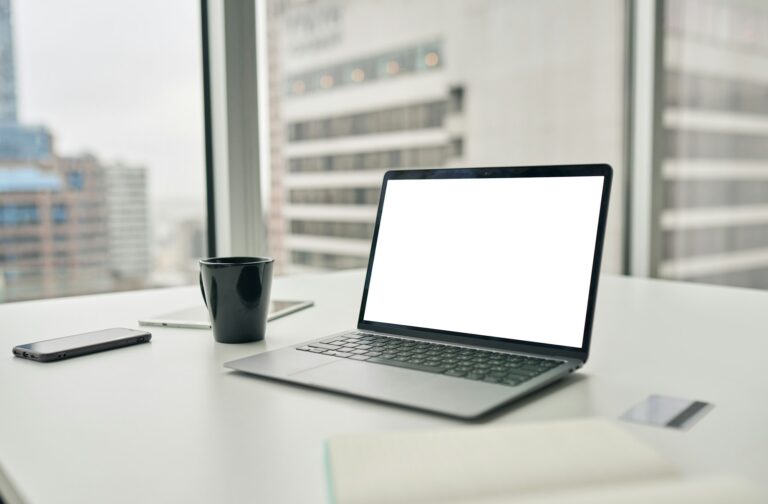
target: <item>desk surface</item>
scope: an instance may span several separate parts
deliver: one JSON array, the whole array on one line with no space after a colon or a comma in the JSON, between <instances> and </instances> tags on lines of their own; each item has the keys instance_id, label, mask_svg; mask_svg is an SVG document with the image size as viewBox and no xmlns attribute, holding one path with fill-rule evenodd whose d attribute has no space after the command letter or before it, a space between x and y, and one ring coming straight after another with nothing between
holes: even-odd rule
<instances>
[{"instance_id":1,"label":"desk surface","mask_svg":"<svg viewBox=\"0 0 768 504\"><path fill-rule=\"evenodd\" d=\"M269 324L265 342L239 345L215 344L209 330L153 328L153 343L45 365L12 357L11 348L16 344L114 326L135 327L137 318L198 304L197 288L163 289L1 305L0 364L0 493L10 503L20 500L35 503L207 502L324 503L323 440L337 433L458 426L460 422L360 400L262 380L225 370L222 362L355 327L363 276L360 271L277 279L272 289L275 297L315 299L317 306ZM488 422L503 423L574 417L597 416L613 419L652 392L713 402L716 408L688 432L628 424L621 424L659 449L689 473L739 473L767 487L768 468L768 384L763 367L768 350L768 293L755 291L606 276L600 286L591 358L584 369L549 389L506 409Z\"/></svg>"}]
</instances>

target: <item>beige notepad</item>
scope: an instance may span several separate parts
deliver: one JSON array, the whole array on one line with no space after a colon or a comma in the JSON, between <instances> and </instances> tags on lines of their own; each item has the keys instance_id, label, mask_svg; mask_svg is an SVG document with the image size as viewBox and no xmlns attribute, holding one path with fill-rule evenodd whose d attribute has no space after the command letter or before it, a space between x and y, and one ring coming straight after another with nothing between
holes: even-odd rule
<instances>
[{"instance_id":1,"label":"beige notepad","mask_svg":"<svg viewBox=\"0 0 768 504\"><path fill-rule=\"evenodd\" d=\"M521 503L594 503L705 502L757 503L764 499L750 483L730 478L707 478L704 482L681 478L676 468L652 449L607 420L585 419L494 427L470 427L432 431L403 432L365 435L347 435L331 438L326 445L330 500L338 504L473 503L484 504Z\"/></svg>"}]
</instances>

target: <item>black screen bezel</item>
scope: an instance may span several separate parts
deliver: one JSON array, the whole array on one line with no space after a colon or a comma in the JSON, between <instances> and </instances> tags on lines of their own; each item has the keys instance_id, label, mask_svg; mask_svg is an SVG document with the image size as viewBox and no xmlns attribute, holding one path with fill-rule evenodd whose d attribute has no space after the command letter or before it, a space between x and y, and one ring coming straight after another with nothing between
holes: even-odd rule
<instances>
[{"instance_id":1,"label":"black screen bezel","mask_svg":"<svg viewBox=\"0 0 768 504\"><path fill-rule=\"evenodd\" d=\"M501 349L575 358L585 363L589 354L597 291L605 232L613 169L607 164L468 168L451 168L412 170L393 170L385 173L381 189L377 214L370 252L357 327L361 330L377 331L413 337L419 337L450 342L484 346ZM532 342L495 337L364 320L364 316L383 206L386 195L387 184L390 180L421 179L501 178L569 177L603 176L604 180L595 243L595 247L582 344L580 348Z\"/></svg>"}]
</instances>

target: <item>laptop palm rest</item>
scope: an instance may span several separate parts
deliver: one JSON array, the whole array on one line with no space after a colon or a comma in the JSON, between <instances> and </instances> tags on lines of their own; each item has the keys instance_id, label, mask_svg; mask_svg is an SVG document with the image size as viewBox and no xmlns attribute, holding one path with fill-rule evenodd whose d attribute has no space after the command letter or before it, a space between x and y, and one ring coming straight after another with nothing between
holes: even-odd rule
<instances>
[{"instance_id":1,"label":"laptop palm rest","mask_svg":"<svg viewBox=\"0 0 768 504\"><path fill-rule=\"evenodd\" d=\"M482 413L507 398L511 398L516 395L510 387L473 381L380 365L370 364L347 360L338 360L334 363L317 367L293 374L287 379L290 381L418 408L441 412L450 415L469 416Z\"/></svg>"},{"instance_id":2,"label":"laptop palm rest","mask_svg":"<svg viewBox=\"0 0 768 504\"><path fill-rule=\"evenodd\" d=\"M296 351L292 349L266 352L224 363L225 367L252 374L277 378L283 378L299 372L339 362L338 358Z\"/></svg>"}]
</instances>

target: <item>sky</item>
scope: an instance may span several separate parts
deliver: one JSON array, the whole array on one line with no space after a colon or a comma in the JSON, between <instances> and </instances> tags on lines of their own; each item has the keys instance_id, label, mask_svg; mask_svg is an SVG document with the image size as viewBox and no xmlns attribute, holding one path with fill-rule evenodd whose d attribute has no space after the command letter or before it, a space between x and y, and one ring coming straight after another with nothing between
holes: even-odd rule
<instances>
[{"instance_id":1,"label":"sky","mask_svg":"<svg viewBox=\"0 0 768 504\"><path fill-rule=\"evenodd\" d=\"M12 8L20 121L26 124L47 126L53 134L57 152L66 155L90 152L105 162L145 166L149 172L150 198L153 202L181 199L198 200L204 210L204 154L199 2L191 0L133 0L125 2L97 0L12 0Z\"/></svg>"}]
</instances>

